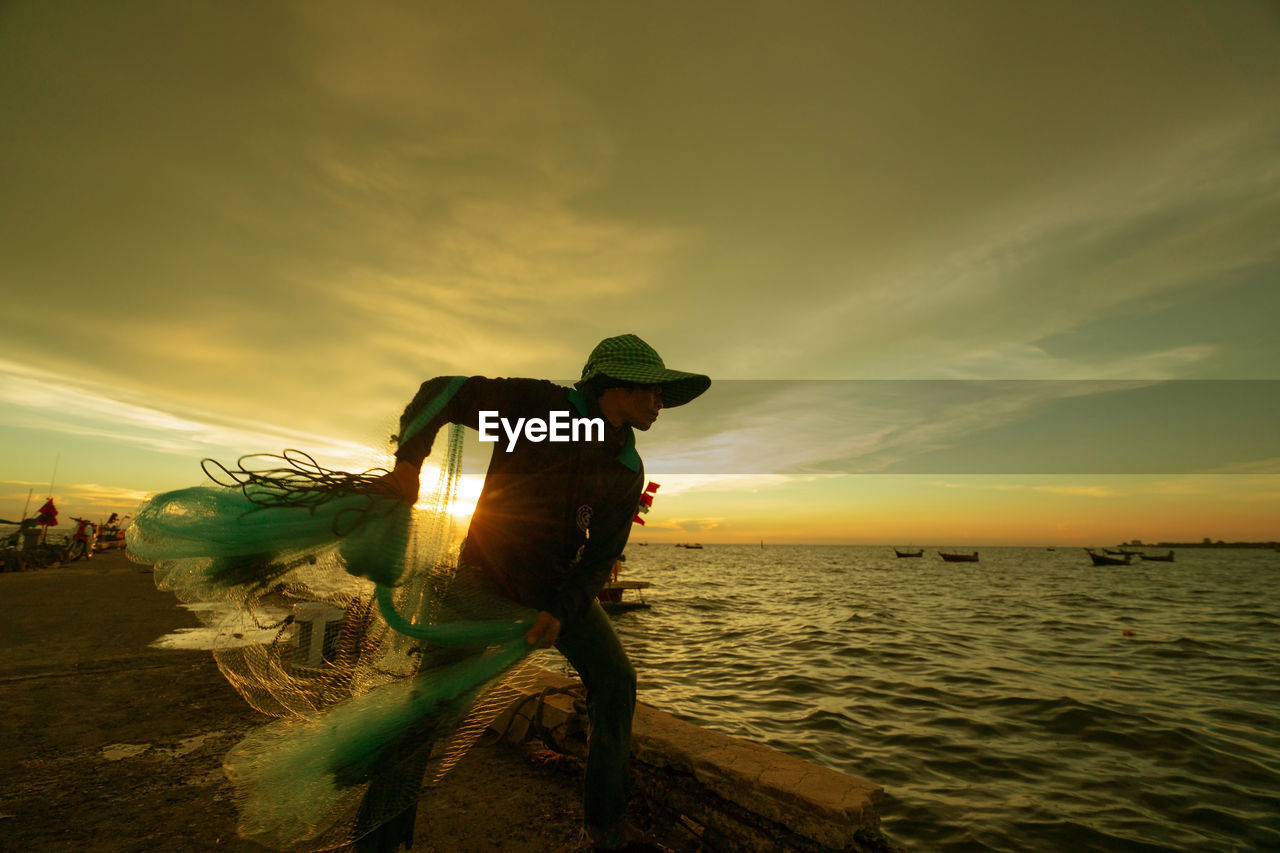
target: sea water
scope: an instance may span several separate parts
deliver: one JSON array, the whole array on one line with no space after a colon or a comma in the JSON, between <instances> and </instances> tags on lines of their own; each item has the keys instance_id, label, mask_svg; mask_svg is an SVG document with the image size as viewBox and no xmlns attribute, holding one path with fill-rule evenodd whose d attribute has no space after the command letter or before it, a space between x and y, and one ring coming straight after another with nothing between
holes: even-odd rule
<instances>
[{"instance_id":1,"label":"sea water","mask_svg":"<svg viewBox=\"0 0 1280 853\"><path fill-rule=\"evenodd\" d=\"M622 578L652 582L645 595L652 608L617 615L614 621L639 673L641 700L700 725L764 744L884 786L882 826L889 837L913 850L1280 850L1280 554L1268 550L1179 549L1174 563L1138 562L1131 566L1093 567L1081 548L980 548L980 563L943 563L932 547L920 559L898 559L890 547L796 546L708 546L701 550L632 543Z\"/></svg>"}]
</instances>

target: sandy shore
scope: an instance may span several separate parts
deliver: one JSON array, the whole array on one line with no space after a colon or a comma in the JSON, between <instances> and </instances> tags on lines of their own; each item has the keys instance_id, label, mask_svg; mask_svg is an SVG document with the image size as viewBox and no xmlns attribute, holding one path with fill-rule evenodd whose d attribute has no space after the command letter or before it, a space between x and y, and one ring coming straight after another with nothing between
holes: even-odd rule
<instances>
[{"instance_id":1,"label":"sandy shore","mask_svg":"<svg viewBox=\"0 0 1280 853\"><path fill-rule=\"evenodd\" d=\"M149 644L175 630L200 624L169 595L155 589L149 570L128 561L122 552L110 552L67 566L0 576L0 793L0 850L80 851L263 850L237 836L232 790L221 772L221 758L249 729L269 720L248 707L221 677L209 651L158 650ZM577 779L561 765L540 766L510 747L475 747L438 788L424 793L420 803L415 851L567 851L577 847L580 799Z\"/></svg>"}]
</instances>

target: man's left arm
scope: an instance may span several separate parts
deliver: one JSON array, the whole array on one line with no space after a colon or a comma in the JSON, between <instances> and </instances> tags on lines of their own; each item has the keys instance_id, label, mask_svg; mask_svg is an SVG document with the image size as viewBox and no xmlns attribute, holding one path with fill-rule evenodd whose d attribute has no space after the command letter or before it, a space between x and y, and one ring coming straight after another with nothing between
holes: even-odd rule
<instances>
[{"instance_id":1,"label":"man's left arm","mask_svg":"<svg viewBox=\"0 0 1280 853\"><path fill-rule=\"evenodd\" d=\"M613 565L625 548L638 505L644 478L641 472L621 497L596 511L591 519L588 538L580 557L568 567L557 586L549 609L552 615L566 626L582 617L607 580Z\"/></svg>"}]
</instances>

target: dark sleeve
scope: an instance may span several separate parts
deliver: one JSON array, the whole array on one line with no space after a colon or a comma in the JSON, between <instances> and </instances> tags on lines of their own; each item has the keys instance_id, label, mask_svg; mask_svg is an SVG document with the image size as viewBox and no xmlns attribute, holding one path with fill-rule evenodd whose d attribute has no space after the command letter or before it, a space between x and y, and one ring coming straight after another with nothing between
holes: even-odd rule
<instances>
[{"instance_id":1,"label":"dark sleeve","mask_svg":"<svg viewBox=\"0 0 1280 853\"><path fill-rule=\"evenodd\" d=\"M582 618L608 578L614 563L621 555L626 545L639 502L644 476L641 470L621 497L595 513L590 521L590 534L579 558L568 567L557 586L548 611L566 626Z\"/></svg>"},{"instance_id":2,"label":"dark sleeve","mask_svg":"<svg viewBox=\"0 0 1280 853\"><path fill-rule=\"evenodd\" d=\"M401 416L396 459L420 464L429 454L437 432L444 424L455 423L478 429L479 411L497 411L514 416L541 412L543 416L551 403L563 397L564 389L550 382L532 379L440 376L424 382Z\"/></svg>"}]
</instances>

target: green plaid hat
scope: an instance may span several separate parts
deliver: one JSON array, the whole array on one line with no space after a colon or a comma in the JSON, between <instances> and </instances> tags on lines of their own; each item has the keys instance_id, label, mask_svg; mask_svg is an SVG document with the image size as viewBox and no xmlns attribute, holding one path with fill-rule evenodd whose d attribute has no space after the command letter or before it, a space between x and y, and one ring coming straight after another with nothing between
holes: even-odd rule
<instances>
[{"instance_id":1,"label":"green plaid hat","mask_svg":"<svg viewBox=\"0 0 1280 853\"><path fill-rule=\"evenodd\" d=\"M581 378L575 385L580 388L597 375L644 385L662 384L662 403L664 408L679 406L689 402L704 392L712 384L709 376L667 369L658 353L648 344L632 333L605 339L594 348L583 368Z\"/></svg>"}]
</instances>

